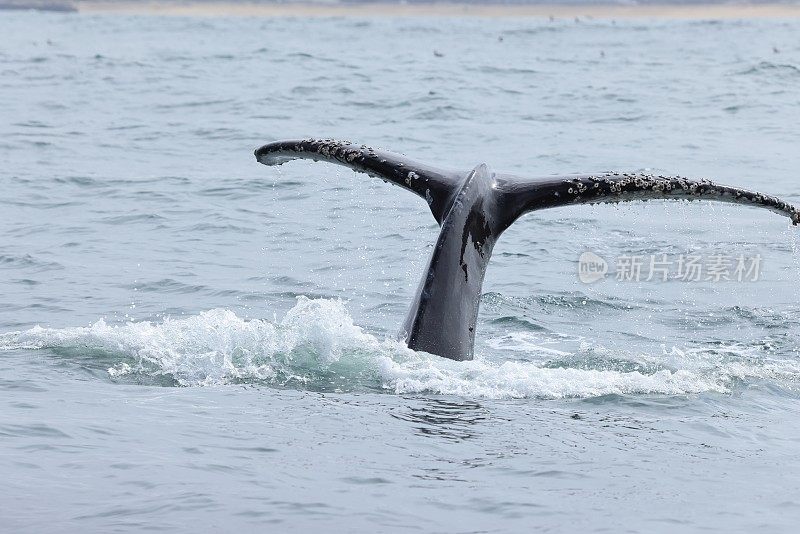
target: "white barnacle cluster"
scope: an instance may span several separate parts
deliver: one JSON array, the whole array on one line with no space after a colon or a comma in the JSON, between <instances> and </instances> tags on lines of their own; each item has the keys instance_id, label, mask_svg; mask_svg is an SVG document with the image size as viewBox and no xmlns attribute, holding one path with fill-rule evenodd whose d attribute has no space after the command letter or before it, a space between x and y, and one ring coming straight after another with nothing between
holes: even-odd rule
<instances>
[{"instance_id":1,"label":"white barnacle cluster","mask_svg":"<svg viewBox=\"0 0 800 534\"><path fill-rule=\"evenodd\" d=\"M623 174L623 179L619 181L616 189L618 193L621 189L632 185L634 190L642 192L651 191L656 193L669 194L675 189L686 190L688 186L688 181L679 177L670 177L661 175L643 174Z\"/></svg>"},{"instance_id":2,"label":"white barnacle cluster","mask_svg":"<svg viewBox=\"0 0 800 534\"><path fill-rule=\"evenodd\" d=\"M611 203L628 200L646 200L650 198L660 198L681 197L691 200L703 198L714 198L718 199L733 198L739 203L755 204L768 207L774 211L787 215L795 225L800 225L800 210L778 198L754 192L719 185L709 179L692 180L679 176L656 175L644 173L626 173L611 172L580 178L563 179L561 190L553 193L557 198L566 191L574 204L583 201L582 195L588 191L589 198L585 199L590 203Z\"/></svg>"},{"instance_id":3,"label":"white barnacle cluster","mask_svg":"<svg viewBox=\"0 0 800 534\"><path fill-rule=\"evenodd\" d=\"M627 180L626 175L622 175L624 177L621 179L613 179L607 176L602 179L602 183L604 183L606 189L609 193L613 193L620 194L624 185L627 185ZM610 176L619 177L620 175L619 173L614 173Z\"/></svg>"},{"instance_id":4,"label":"white barnacle cluster","mask_svg":"<svg viewBox=\"0 0 800 534\"><path fill-rule=\"evenodd\" d=\"M661 193L666 191L668 184L668 180L657 179L650 175L646 175L645 179L649 186L653 191Z\"/></svg>"},{"instance_id":5,"label":"white barnacle cluster","mask_svg":"<svg viewBox=\"0 0 800 534\"><path fill-rule=\"evenodd\" d=\"M351 163L363 155L361 151L367 147L362 144L362 150L352 147L352 144L348 141L338 141L330 139L319 140L309 139L308 143L313 145L316 152L328 158L334 158L342 162Z\"/></svg>"},{"instance_id":6,"label":"white barnacle cluster","mask_svg":"<svg viewBox=\"0 0 800 534\"><path fill-rule=\"evenodd\" d=\"M591 177L592 188L596 189L602 186L605 193L610 194L620 195L624 192L640 194L629 197L632 201L635 198L646 198L648 192L665 195L671 194L673 190L690 190L691 185L689 181L680 177L667 177L669 176L635 173L615 173Z\"/></svg>"},{"instance_id":7,"label":"white barnacle cluster","mask_svg":"<svg viewBox=\"0 0 800 534\"><path fill-rule=\"evenodd\" d=\"M673 189L678 190L684 190L684 191L688 188L689 184L688 180L679 176L671 177L660 175L656 178L664 182L664 191L671 192Z\"/></svg>"},{"instance_id":8,"label":"white barnacle cluster","mask_svg":"<svg viewBox=\"0 0 800 534\"><path fill-rule=\"evenodd\" d=\"M575 178L567 182L572 185L567 190L568 194L574 195L572 201L576 203L581 201L581 195L585 193L588 189L588 187L581 178Z\"/></svg>"},{"instance_id":9,"label":"white barnacle cluster","mask_svg":"<svg viewBox=\"0 0 800 534\"><path fill-rule=\"evenodd\" d=\"M407 175L405 181L406 184L410 187L412 183L412 181L417 179L420 177L414 171L410 171Z\"/></svg>"},{"instance_id":10,"label":"white barnacle cluster","mask_svg":"<svg viewBox=\"0 0 800 534\"><path fill-rule=\"evenodd\" d=\"M336 148L334 140L326 139L318 142L316 148L317 153L327 157L332 157L332 151Z\"/></svg>"},{"instance_id":11,"label":"white barnacle cluster","mask_svg":"<svg viewBox=\"0 0 800 534\"><path fill-rule=\"evenodd\" d=\"M789 216L794 226L800 224L800 212L797 208L792 205L778 199L774 197L765 197L770 203L772 205Z\"/></svg>"},{"instance_id":12,"label":"white barnacle cluster","mask_svg":"<svg viewBox=\"0 0 800 534\"><path fill-rule=\"evenodd\" d=\"M565 181L565 184L571 185L567 190L568 194L573 194L578 196L582 194L588 190L588 187L581 178L573 178L573 179Z\"/></svg>"}]
</instances>

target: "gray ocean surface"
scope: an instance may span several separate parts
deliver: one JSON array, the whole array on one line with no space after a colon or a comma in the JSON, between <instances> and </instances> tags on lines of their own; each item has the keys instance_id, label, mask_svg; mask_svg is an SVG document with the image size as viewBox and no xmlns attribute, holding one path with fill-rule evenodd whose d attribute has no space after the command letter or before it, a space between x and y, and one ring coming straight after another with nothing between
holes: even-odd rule
<instances>
[{"instance_id":1,"label":"gray ocean surface","mask_svg":"<svg viewBox=\"0 0 800 534\"><path fill-rule=\"evenodd\" d=\"M438 230L424 202L402 190L340 167L303 162L263 168L252 157L254 147L283 137L336 137L393 150L432 164L466 170L480 163L522 175L631 169L709 178L800 201L800 21L652 21L406 18L322 19L172 18L7 12L0 16L0 474L0 532L531 532L796 532L800 511L800 263L797 231L783 218L762 210L703 202L571 207L528 214L503 235L488 269L473 361L458 363L409 350L395 340ZM667 278L617 280L621 258L663 258L675 261L684 256L760 258L759 280L683 280L674 269ZM606 279L588 285L578 278L578 257L589 250L609 263Z\"/></svg>"}]
</instances>

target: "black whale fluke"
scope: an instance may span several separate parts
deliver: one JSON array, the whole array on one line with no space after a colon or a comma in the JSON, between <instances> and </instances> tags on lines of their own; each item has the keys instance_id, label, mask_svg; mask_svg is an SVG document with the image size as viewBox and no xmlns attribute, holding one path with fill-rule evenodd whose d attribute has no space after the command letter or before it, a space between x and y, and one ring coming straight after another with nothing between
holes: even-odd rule
<instances>
[{"instance_id":1,"label":"black whale fluke","mask_svg":"<svg viewBox=\"0 0 800 534\"><path fill-rule=\"evenodd\" d=\"M441 224L447 209L450 198L454 193L454 184L459 182L462 177L460 173L446 171L412 161L399 155L381 151L363 145L357 146L345 141L307 139L280 141L268 144L256 149L255 154L257 160L266 165L278 165L294 159L308 159L339 164L398 185L417 194L426 199L435 218Z\"/></svg>"},{"instance_id":2,"label":"black whale fluke","mask_svg":"<svg viewBox=\"0 0 800 534\"><path fill-rule=\"evenodd\" d=\"M255 151L257 160L266 165L277 165L300 158L339 164L398 185L415 193L426 200L441 230L427 268L406 319L402 333L409 347L455 360L472 360L476 323L483 279L495 243L504 230L525 212L568 205L603 203L656 199L710 200L761 207L789 217L794 225L800 224L800 210L778 198L704 180L636 173L607 173L526 178L494 173L484 163L467 172L446 170L419 163L398 155L343 141L307 139L279 141L262 146Z\"/></svg>"}]
</instances>

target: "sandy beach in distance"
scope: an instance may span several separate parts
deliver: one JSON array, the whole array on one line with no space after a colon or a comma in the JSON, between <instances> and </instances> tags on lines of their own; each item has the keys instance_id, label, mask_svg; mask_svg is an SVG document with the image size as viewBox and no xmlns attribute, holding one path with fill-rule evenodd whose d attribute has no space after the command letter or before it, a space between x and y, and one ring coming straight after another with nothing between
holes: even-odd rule
<instances>
[{"instance_id":1,"label":"sandy beach in distance","mask_svg":"<svg viewBox=\"0 0 800 534\"><path fill-rule=\"evenodd\" d=\"M183 3L82 1L75 4L80 13L107 13L184 16L309 17L351 16L356 17L404 16L487 17L541 17L570 18L577 17L607 19L622 18L722 19L775 18L800 17L800 5L772 4L749 5L745 4L661 5L561 5L461 4L441 3L419 4L382 3L374 4L307 4L299 3L285 4L222 2Z\"/></svg>"}]
</instances>

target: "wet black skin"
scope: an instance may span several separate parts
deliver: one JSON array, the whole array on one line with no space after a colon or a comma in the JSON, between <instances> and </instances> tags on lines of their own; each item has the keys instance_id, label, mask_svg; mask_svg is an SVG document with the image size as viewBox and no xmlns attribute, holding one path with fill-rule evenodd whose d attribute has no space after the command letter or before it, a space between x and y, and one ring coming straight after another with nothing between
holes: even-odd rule
<instances>
[{"instance_id":1,"label":"wet black skin","mask_svg":"<svg viewBox=\"0 0 800 534\"><path fill-rule=\"evenodd\" d=\"M609 173L525 178L494 173L483 163L467 173L444 170L418 163L398 155L340 141L307 139L282 141L266 144L255 151L257 161L267 165L278 165L294 159L320 160L343 165L393 183L413 192L425 199L442 229L400 334L410 348L461 361L472 359L476 324L483 280L493 248L503 231L522 215L530 211L575 204L657 199L711 200L762 207L789 217L796 226L800 221L800 211L777 198L701 180L633 173Z\"/></svg>"}]
</instances>

